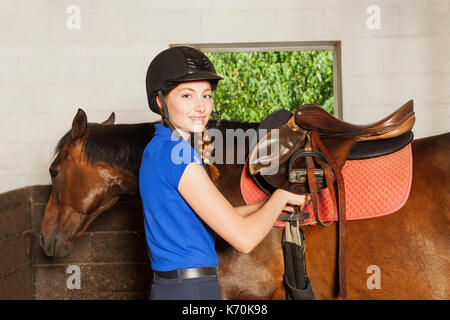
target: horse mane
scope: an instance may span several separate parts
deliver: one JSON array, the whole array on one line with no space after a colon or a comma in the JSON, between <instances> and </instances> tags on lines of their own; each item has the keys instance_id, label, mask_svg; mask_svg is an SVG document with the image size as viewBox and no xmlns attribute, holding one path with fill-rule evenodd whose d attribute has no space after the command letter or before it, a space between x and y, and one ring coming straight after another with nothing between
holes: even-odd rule
<instances>
[{"instance_id":1,"label":"horse mane","mask_svg":"<svg viewBox=\"0 0 450 320\"><path fill-rule=\"evenodd\" d=\"M104 125L100 125L96 123L88 123L88 127L83 142L82 152L88 161L92 163L107 163L126 171L133 175L138 176L142 155L145 148L154 135L154 125L161 122L155 122L151 123L127 124ZM247 129L252 128L256 129L259 123L252 123L222 120L218 129L225 135L225 129ZM56 156L68 141L72 140L70 129L58 142L54 152ZM216 120L210 120L207 126L209 128L215 128Z\"/></svg>"},{"instance_id":2,"label":"horse mane","mask_svg":"<svg viewBox=\"0 0 450 320\"><path fill-rule=\"evenodd\" d=\"M82 153L90 163L107 163L126 171L136 176L139 170L142 154L146 146L154 134L154 123L127 124L105 125L94 124L89 123L86 134L83 140ZM55 154L59 153L62 147L70 140L72 140L70 129L59 141L55 149Z\"/></svg>"}]
</instances>

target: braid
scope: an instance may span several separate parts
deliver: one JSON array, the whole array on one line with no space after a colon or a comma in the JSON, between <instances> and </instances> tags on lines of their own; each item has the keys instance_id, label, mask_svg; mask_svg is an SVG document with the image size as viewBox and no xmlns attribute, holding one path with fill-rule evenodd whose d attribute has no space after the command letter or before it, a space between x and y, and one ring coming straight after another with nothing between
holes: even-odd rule
<instances>
[{"instance_id":1,"label":"braid","mask_svg":"<svg viewBox=\"0 0 450 320\"><path fill-rule=\"evenodd\" d=\"M207 132L206 126L201 134L194 134L195 143L194 141L196 151L199 151L199 154L204 165L208 175L215 184L217 182L220 174L219 171L215 165L211 163L211 155L214 149Z\"/></svg>"}]
</instances>

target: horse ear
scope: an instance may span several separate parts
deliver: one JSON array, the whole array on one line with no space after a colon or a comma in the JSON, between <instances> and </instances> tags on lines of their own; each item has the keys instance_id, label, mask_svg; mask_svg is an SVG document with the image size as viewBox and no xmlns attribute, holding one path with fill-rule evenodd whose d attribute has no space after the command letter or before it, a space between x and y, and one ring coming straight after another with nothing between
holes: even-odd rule
<instances>
[{"instance_id":1,"label":"horse ear","mask_svg":"<svg viewBox=\"0 0 450 320\"><path fill-rule=\"evenodd\" d=\"M76 140L80 138L85 134L87 127L87 117L85 113L82 109L79 108L77 113L73 120L72 125L71 135L74 140Z\"/></svg>"},{"instance_id":2,"label":"horse ear","mask_svg":"<svg viewBox=\"0 0 450 320\"><path fill-rule=\"evenodd\" d=\"M114 125L115 119L115 114L116 113L112 112L109 118L100 124L103 125Z\"/></svg>"}]
</instances>

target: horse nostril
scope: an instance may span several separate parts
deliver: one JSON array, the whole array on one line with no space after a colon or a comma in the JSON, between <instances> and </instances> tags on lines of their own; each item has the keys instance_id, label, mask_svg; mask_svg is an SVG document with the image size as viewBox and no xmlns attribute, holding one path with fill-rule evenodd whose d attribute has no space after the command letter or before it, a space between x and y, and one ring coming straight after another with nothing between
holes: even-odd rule
<instances>
[{"instance_id":1,"label":"horse nostril","mask_svg":"<svg viewBox=\"0 0 450 320\"><path fill-rule=\"evenodd\" d=\"M57 251L58 247L58 239L56 236L53 242L53 247L50 249L54 249L52 250L53 252L53 256L56 256Z\"/></svg>"},{"instance_id":2,"label":"horse nostril","mask_svg":"<svg viewBox=\"0 0 450 320\"><path fill-rule=\"evenodd\" d=\"M39 233L38 236L38 241L45 254L50 257L53 257L60 256L60 254L66 252L65 244L66 238L64 234L58 231L48 236L43 232Z\"/></svg>"}]
</instances>

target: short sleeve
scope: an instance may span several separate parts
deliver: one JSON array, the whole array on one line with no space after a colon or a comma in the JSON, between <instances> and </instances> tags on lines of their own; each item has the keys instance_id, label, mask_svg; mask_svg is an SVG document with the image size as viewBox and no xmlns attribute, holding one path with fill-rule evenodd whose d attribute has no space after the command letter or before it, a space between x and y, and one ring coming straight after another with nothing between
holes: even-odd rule
<instances>
[{"instance_id":1,"label":"short sleeve","mask_svg":"<svg viewBox=\"0 0 450 320\"><path fill-rule=\"evenodd\" d=\"M191 145L184 140L178 141L169 141L163 148L161 157L163 162L161 167L163 167L163 176L167 177L169 184L176 189L178 189L179 182L187 166L191 163L196 163L200 164L204 167L202 162L197 152L193 149Z\"/></svg>"}]
</instances>

